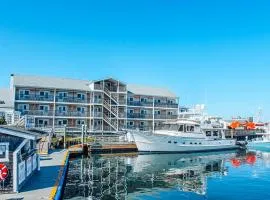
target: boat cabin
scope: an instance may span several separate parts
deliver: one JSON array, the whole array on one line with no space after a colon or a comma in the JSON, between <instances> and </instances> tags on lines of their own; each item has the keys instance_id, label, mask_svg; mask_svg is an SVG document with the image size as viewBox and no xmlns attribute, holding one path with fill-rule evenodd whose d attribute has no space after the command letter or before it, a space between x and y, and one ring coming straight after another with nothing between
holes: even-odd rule
<instances>
[{"instance_id":1,"label":"boat cabin","mask_svg":"<svg viewBox=\"0 0 270 200\"><path fill-rule=\"evenodd\" d=\"M188 120L179 120L176 122L169 122L161 124L162 125L155 130L164 130L177 132L190 133L201 133L201 129L200 124L194 121Z\"/></svg>"}]
</instances>

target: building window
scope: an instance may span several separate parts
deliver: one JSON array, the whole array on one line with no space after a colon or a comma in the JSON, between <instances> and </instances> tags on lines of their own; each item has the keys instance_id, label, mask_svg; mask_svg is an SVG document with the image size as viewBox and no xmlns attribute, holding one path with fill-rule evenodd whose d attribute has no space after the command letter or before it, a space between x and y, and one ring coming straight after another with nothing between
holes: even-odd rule
<instances>
[{"instance_id":1,"label":"building window","mask_svg":"<svg viewBox=\"0 0 270 200\"><path fill-rule=\"evenodd\" d=\"M78 93L77 96L78 99L84 100L85 99L85 95L80 93Z\"/></svg>"},{"instance_id":2,"label":"building window","mask_svg":"<svg viewBox=\"0 0 270 200\"><path fill-rule=\"evenodd\" d=\"M29 90L25 90L24 93L25 96L27 96L31 93L30 92Z\"/></svg>"},{"instance_id":3,"label":"building window","mask_svg":"<svg viewBox=\"0 0 270 200\"><path fill-rule=\"evenodd\" d=\"M48 121L47 120L39 119L38 121L38 125L47 126L48 125Z\"/></svg>"},{"instance_id":4,"label":"building window","mask_svg":"<svg viewBox=\"0 0 270 200\"><path fill-rule=\"evenodd\" d=\"M8 162L9 160L9 143L0 143L0 162Z\"/></svg>"},{"instance_id":5,"label":"building window","mask_svg":"<svg viewBox=\"0 0 270 200\"><path fill-rule=\"evenodd\" d=\"M77 112L79 112L84 113L85 109L84 107L77 107Z\"/></svg>"},{"instance_id":6,"label":"building window","mask_svg":"<svg viewBox=\"0 0 270 200\"><path fill-rule=\"evenodd\" d=\"M47 105L39 105L39 110L42 111L48 111L49 110L49 106Z\"/></svg>"},{"instance_id":7,"label":"building window","mask_svg":"<svg viewBox=\"0 0 270 200\"><path fill-rule=\"evenodd\" d=\"M143 126L144 126L144 122L140 122L140 125Z\"/></svg>"},{"instance_id":8,"label":"building window","mask_svg":"<svg viewBox=\"0 0 270 200\"><path fill-rule=\"evenodd\" d=\"M84 125L85 124L84 120L77 120L77 125Z\"/></svg>"},{"instance_id":9,"label":"building window","mask_svg":"<svg viewBox=\"0 0 270 200\"><path fill-rule=\"evenodd\" d=\"M160 110L155 110L155 114L158 115L160 115L161 111L160 113Z\"/></svg>"},{"instance_id":10,"label":"building window","mask_svg":"<svg viewBox=\"0 0 270 200\"><path fill-rule=\"evenodd\" d=\"M168 115L172 115L173 114L171 110L170 112L169 110Z\"/></svg>"},{"instance_id":11,"label":"building window","mask_svg":"<svg viewBox=\"0 0 270 200\"><path fill-rule=\"evenodd\" d=\"M59 98L62 99L67 97L67 92L59 92Z\"/></svg>"},{"instance_id":12,"label":"building window","mask_svg":"<svg viewBox=\"0 0 270 200\"><path fill-rule=\"evenodd\" d=\"M141 110L141 114L143 115L147 114L147 111L145 110Z\"/></svg>"},{"instance_id":13,"label":"building window","mask_svg":"<svg viewBox=\"0 0 270 200\"><path fill-rule=\"evenodd\" d=\"M129 110L129 113L132 114L134 113L134 110Z\"/></svg>"},{"instance_id":14,"label":"building window","mask_svg":"<svg viewBox=\"0 0 270 200\"><path fill-rule=\"evenodd\" d=\"M133 126L134 124L133 120L132 122L131 120L129 123L129 126Z\"/></svg>"},{"instance_id":15,"label":"building window","mask_svg":"<svg viewBox=\"0 0 270 200\"><path fill-rule=\"evenodd\" d=\"M141 98L141 102L145 102L146 104L147 100L146 98L145 98Z\"/></svg>"},{"instance_id":16,"label":"building window","mask_svg":"<svg viewBox=\"0 0 270 200\"><path fill-rule=\"evenodd\" d=\"M58 120L58 125L60 126L69 124L67 122L67 121L68 120Z\"/></svg>"},{"instance_id":17,"label":"building window","mask_svg":"<svg viewBox=\"0 0 270 200\"><path fill-rule=\"evenodd\" d=\"M130 97L129 100L131 102L133 102L134 98L133 100L133 97Z\"/></svg>"},{"instance_id":18,"label":"building window","mask_svg":"<svg viewBox=\"0 0 270 200\"><path fill-rule=\"evenodd\" d=\"M40 91L40 93L39 93L41 97L48 97L49 96L49 92L45 91Z\"/></svg>"},{"instance_id":19,"label":"building window","mask_svg":"<svg viewBox=\"0 0 270 200\"><path fill-rule=\"evenodd\" d=\"M19 104L18 107L19 110L24 111L29 110L29 104Z\"/></svg>"},{"instance_id":20,"label":"building window","mask_svg":"<svg viewBox=\"0 0 270 200\"><path fill-rule=\"evenodd\" d=\"M19 91L20 97L29 96L30 95L30 91L28 90L21 90Z\"/></svg>"}]
</instances>

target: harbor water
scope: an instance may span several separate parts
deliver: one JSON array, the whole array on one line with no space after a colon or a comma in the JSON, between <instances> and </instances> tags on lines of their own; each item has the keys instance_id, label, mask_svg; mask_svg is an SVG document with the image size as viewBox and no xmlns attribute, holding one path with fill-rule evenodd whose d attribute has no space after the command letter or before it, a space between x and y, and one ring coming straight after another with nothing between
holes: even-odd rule
<instances>
[{"instance_id":1,"label":"harbor water","mask_svg":"<svg viewBox=\"0 0 270 200\"><path fill-rule=\"evenodd\" d=\"M69 167L64 194L64 199L141 199L145 200L160 199L206 200L269 200L270 198L270 148L254 149L246 151L234 151L188 154L117 154L95 155L88 157L82 157L70 160Z\"/></svg>"}]
</instances>

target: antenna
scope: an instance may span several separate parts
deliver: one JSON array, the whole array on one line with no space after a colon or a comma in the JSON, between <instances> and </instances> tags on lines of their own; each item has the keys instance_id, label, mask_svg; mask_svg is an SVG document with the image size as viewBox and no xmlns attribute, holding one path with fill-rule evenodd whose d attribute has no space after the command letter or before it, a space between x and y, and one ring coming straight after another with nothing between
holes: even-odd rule
<instances>
[{"instance_id":1,"label":"antenna","mask_svg":"<svg viewBox=\"0 0 270 200\"><path fill-rule=\"evenodd\" d=\"M260 107L258 107L257 113L256 113L254 121L256 122L260 122L262 119L261 120L262 112L262 108Z\"/></svg>"}]
</instances>

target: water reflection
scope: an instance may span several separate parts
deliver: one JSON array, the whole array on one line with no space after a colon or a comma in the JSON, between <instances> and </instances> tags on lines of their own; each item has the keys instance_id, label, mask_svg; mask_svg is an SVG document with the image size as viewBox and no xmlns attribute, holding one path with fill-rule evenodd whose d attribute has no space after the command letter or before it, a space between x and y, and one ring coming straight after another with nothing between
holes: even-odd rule
<instances>
[{"instance_id":1,"label":"water reflection","mask_svg":"<svg viewBox=\"0 0 270 200\"><path fill-rule=\"evenodd\" d=\"M229 174L229 167L238 168L244 165L255 165L257 159L265 160L269 165L270 154L265 152L244 152L226 151L228 152L191 154L157 154L139 155L135 154L117 155L106 155L102 156L98 155L92 156L88 158L83 157L80 159L72 160L70 164L64 196L64 199L130 199L143 198L144 194L151 196L155 196L162 191L176 190L178 193L194 195L205 197L207 196L207 187L209 177L219 179Z\"/></svg>"}]
</instances>

